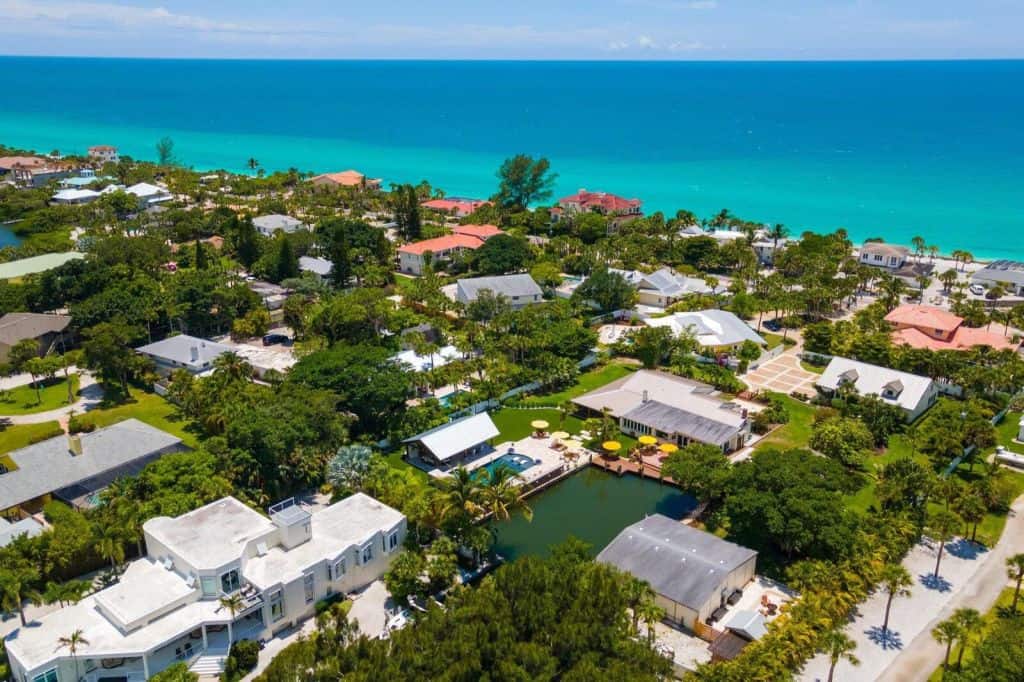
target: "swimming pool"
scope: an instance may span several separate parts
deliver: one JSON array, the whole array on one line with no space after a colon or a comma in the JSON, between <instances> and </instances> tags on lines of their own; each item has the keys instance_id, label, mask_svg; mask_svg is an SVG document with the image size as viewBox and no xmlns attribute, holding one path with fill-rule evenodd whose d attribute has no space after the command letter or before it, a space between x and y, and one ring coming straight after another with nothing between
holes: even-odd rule
<instances>
[{"instance_id":1,"label":"swimming pool","mask_svg":"<svg viewBox=\"0 0 1024 682\"><path fill-rule=\"evenodd\" d=\"M498 458L479 468L487 470L488 474L493 477L496 471L501 468L507 468L518 474L536 465L533 459L522 454L511 453L507 453L502 455Z\"/></svg>"}]
</instances>

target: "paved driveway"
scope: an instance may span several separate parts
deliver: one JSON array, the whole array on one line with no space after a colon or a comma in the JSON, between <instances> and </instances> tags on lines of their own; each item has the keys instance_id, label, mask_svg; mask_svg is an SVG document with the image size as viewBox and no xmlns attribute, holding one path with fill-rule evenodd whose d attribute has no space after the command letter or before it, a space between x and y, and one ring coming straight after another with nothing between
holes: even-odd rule
<instances>
[{"instance_id":1,"label":"paved driveway","mask_svg":"<svg viewBox=\"0 0 1024 682\"><path fill-rule=\"evenodd\" d=\"M746 374L743 379L752 389L773 391L788 394L795 391L809 395L814 395L816 391L814 384L820 375L802 369L799 358L794 352L787 352L768 361L756 369Z\"/></svg>"}]
</instances>

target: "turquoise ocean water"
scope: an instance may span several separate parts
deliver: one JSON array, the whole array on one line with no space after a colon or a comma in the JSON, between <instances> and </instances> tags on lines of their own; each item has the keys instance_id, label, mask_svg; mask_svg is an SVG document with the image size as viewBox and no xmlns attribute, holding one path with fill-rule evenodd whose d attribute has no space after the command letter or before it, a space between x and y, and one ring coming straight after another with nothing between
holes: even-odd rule
<instances>
[{"instance_id":1,"label":"turquoise ocean water","mask_svg":"<svg viewBox=\"0 0 1024 682\"><path fill-rule=\"evenodd\" d=\"M494 171L504 157L520 152L548 155L559 176L556 190L567 193L584 186L642 198L647 211L686 208L706 216L724 207L745 218L786 223L793 231L847 228L855 239L879 236L903 243L918 233L945 251L965 247L978 256L1024 257L1024 62L730 63L229 61L0 58L0 142L43 150L82 151L91 144L113 144L136 158L152 158L157 139L172 136L180 161L194 168L243 170L248 157L256 157L265 168L326 171L356 168L391 183L429 180L454 195L485 196L494 191Z\"/></svg>"}]
</instances>

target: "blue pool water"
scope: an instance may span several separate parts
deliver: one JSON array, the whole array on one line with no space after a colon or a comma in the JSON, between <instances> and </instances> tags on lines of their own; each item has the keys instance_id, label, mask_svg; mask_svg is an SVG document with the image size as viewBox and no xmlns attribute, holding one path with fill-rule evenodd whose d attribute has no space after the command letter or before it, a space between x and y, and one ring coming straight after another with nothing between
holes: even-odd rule
<instances>
[{"instance_id":1,"label":"blue pool water","mask_svg":"<svg viewBox=\"0 0 1024 682\"><path fill-rule=\"evenodd\" d=\"M536 465L532 459L522 454L507 453L480 468L486 469L492 477L497 470L504 467L510 469L516 473L521 473Z\"/></svg>"}]
</instances>

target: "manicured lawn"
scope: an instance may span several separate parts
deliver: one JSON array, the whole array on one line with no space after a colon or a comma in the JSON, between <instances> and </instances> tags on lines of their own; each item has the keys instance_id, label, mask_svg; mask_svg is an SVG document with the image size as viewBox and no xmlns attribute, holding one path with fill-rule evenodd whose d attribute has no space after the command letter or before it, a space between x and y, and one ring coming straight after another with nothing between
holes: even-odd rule
<instances>
[{"instance_id":1,"label":"manicured lawn","mask_svg":"<svg viewBox=\"0 0 1024 682\"><path fill-rule=\"evenodd\" d=\"M638 366L614 362L610 362L604 366L582 373L574 385L560 392L541 395L532 396L524 400L525 404L556 406L590 391L605 385L636 370Z\"/></svg>"},{"instance_id":2,"label":"manicured lawn","mask_svg":"<svg viewBox=\"0 0 1024 682\"><path fill-rule=\"evenodd\" d=\"M824 372L825 366L815 365L801 359L800 364L801 368L807 371L818 374L822 374Z\"/></svg>"},{"instance_id":3,"label":"manicured lawn","mask_svg":"<svg viewBox=\"0 0 1024 682\"><path fill-rule=\"evenodd\" d=\"M0 429L0 453L6 453L26 446L35 441L62 434L63 431L57 421L50 421L37 424L13 425ZM0 462L10 469L16 468L8 457L2 455Z\"/></svg>"},{"instance_id":4,"label":"manicured lawn","mask_svg":"<svg viewBox=\"0 0 1024 682\"><path fill-rule=\"evenodd\" d=\"M765 332L761 332L760 335L764 338L767 343L767 349L771 350L783 343L783 337L782 335Z\"/></svg>"},{"instance_id":5,"label":"manicured lawn","mask_svg":"<svg viewBox=\"0 0 1024 682\"><path fill-rule=\"evenodd\" d=\"M533 431L530 423L537 420L543 420L549 423L548 432L562 430L574 435L578 433L583 427L583 423L579 418L572 416L567 416L563 423L559 424L559 412L554 409L521 409L505 408L491 414L492 419L500 432L497 442L519 440L530 435ZM622 444L622 453L628 452L636 443L636 439L621 433L616 433L615 439ZM595 443L589 445L596 448L600 445Z\"/></svg>"},{"instance_id":6,"label":"manicured lawn","mask_svg":"<svg viewBox=\"0 0 1024 682\"><path fill-rule=\"evenodd\" d=\"M39 397L33 385L23 385L5 392L0 400L0 415L20 415L37 413L60 408L68 404L67 399L68 392L67 385L67 380L62 377L41 389ZM79 387L79 380L78 375L71 375L72 394L77 394ZM41 395L41 403L37 401Z\"/></svg>"},{"instance_id":7,"label":"manicured lawn","mask_svg":"<svg viewBox=\"0 0 1024 682\"><path fill-rule=\"evenodd\" d=\"M807 448L810 436L814 413L817 409L810 404L804 403L784 394L774 393L773 395L783 401L789 414L789 422L777 429L757 444L757 449L768 447L784 450L799 448Z\"/></svg>"},{"instance_id":8,"label":"manicured lawn","mask_svg":"<svg viewBox=\"0 0 1024 682\"><path fill-rule=\"evenodd\" d=\"M98 427L106 426L132 417L180 437L185 444L191 447L196 447L198 439L195 433L187 429L188 423L178 412L177 407L154 393L147 392L131 387L129 400L120 404L93 410L78 416L77 419L84 424L94 424Z\"/></svg>"},{"instance_id":9,"label":"manicured lawn","mask_svg":"<svg viewBox=\"0 0 1024 682\"><path fill-rule=\"evenodd\" d=\"M974 634L971 641L975 644L985 636L1000 617L1001 611L1007 611L1012 603L1014 589L1006 588L1002 592L991 610L982 615L983 622L981 626ZM956 660L960 650L960 645L954 645L950 653L951 669L955 669ZM943 670L940 664L929 678L929 682L938 682L942 680ZM973 656L973 649L969 647L964 653L963 662L965 663L971 660ZM1018 604L1018 611L1022 608Z\"/></svg>"}]
</instances>

